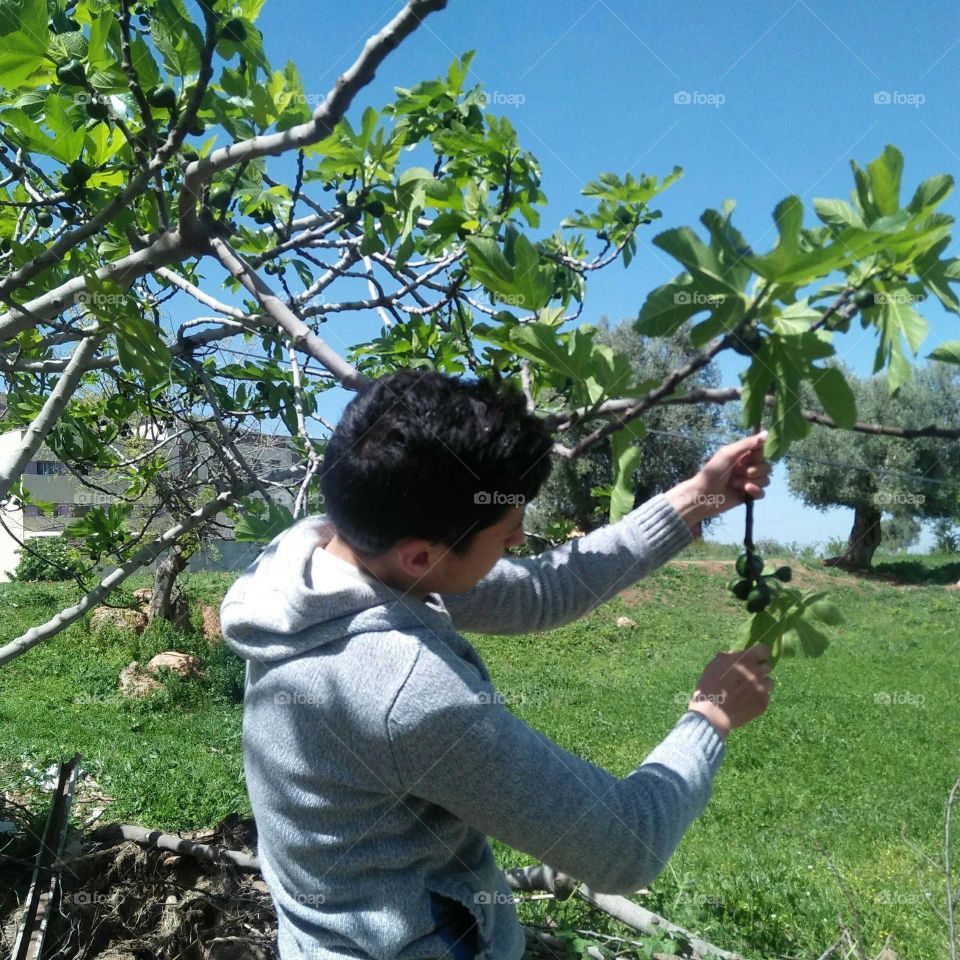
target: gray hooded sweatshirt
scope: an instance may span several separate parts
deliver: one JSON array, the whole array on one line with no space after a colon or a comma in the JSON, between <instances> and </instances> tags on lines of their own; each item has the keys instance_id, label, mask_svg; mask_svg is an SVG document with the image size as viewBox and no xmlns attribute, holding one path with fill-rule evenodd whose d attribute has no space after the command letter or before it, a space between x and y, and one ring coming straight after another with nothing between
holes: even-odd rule
<instances>
[{"instance_id":1,"label":"gray hooded sweatshirt","mask_svg":"<svg viewBox=\"0 0 960 960\"><path fill-rule=\"evenodd\" d=\"M667 500L660 495L613 524L533 558L504 558L469 592L417 600L385 585L322 549L334 532L324 517L306 517L276 538L232 586L221 607L223 633L230 648L247 661L243 733L246 780L258 830L260 864L278 913L278 944L281 960L423 960L451 955L434 919L438 903L474 921L476 960L521 960L525 942L512 897L487 840L490 835L603 892L630 893L658 876L691 821L703 811L724 752L723 739L702 715L689 711L634 771L623 779L563 749L508 710L476 649L457 631L508 634L541 632L573 621L662 564L692 540L688 528Z\"/></svg>"}]
</instances>

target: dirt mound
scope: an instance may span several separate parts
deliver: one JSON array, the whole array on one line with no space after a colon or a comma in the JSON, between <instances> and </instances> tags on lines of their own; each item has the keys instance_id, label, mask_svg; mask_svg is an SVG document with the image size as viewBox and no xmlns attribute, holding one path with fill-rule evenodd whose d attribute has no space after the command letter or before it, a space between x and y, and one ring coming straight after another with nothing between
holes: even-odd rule
<instances>
[{"instance_id":1,"label":"dirt mound","mask_svg":"<svg viewBox=\"0 0 960 960\"><path fill-rule=\"evenodd\" d=\"M271 899L259 874L243 873L228 864L206 863L196 858L129 842L106 841L103 829L69 839L60 864L60 889L49 918L44 955L64 958L122 960L175 960L272 960L275 956L276 918ZM32 873L22 849L18 858L20 865L0 862L0 872L4 873L2 888L10 884L11 894L0 900L0 943L11 949ZM184 838L246 853L255 852L256 840L254 822L231 814L212 831L179 833Z\"/></svg>"}]
</instances>

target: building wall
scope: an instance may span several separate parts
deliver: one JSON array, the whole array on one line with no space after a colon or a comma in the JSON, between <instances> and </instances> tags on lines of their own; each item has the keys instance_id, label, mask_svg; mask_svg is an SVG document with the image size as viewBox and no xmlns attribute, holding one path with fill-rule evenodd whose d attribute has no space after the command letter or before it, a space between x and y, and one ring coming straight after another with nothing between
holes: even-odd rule
<instances>
[{"instance_id":1,"label":"building wall","mask_svg":"<svg viewBox=\"0 0 960 960\"><path fill-rule=\"evenodd\" d=\"M36 507L4 511L3 518L13 537L0 526L0 582L6 582L17 564L20 549L17 541L34 537L57 535L66 527L72 517L80 516L92 505L106 505L115 501L110 495L84 487L72 474L65 472L53 453L43 444L25 470L22 479L25 488L34 499L55 505L54 515L38 514ZM253 561L262 548L262 544L239 542L232 540L213 541L214 549L192 559L188 570L242 570ZM237 444L242 453L252 461L258 458L269 468L292 465L295 459L293 451L281 445L265 452L259 444L246 444L241 440ZM12 453L22 439L23 431L15 430L0 435L0 462ZM121 490L126 484L107 475L96 477L98 487ZM277 491L277 499L292 508L293 504L283 491Z\"/></svg>"}]
</instances>

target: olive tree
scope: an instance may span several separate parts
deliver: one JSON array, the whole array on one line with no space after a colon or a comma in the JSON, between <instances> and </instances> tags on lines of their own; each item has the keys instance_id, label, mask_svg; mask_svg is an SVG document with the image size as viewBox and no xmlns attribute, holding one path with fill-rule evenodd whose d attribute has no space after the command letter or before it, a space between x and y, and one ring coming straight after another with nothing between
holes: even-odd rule
<instances>
[{"instance_id":1,"label":"olive tree","mask_svg":"<svg viewBox=\"0 0 960 960\"><path fill-rule=\"evenodd\" d=\"M925 519L955 520L959 514L957 497L960 484L960 443L946 443L935 437L919 437L908 443L894 436L861 432L833 431L806 438L793 445L788 463L788 487L807 504L823 510L841 505L855 512L845 552L826 563L852 570L867 570L884 536L883 516L896 523L896 528L918 531L918 521ZM891 398L886 382L877 376L863 381L847 373L846 378L853 388L859 414L877 422L919 428L938 423L956 422L960 413L960 369L941 364L933 364L919 371Z\"/></svg>"}]
</instances>

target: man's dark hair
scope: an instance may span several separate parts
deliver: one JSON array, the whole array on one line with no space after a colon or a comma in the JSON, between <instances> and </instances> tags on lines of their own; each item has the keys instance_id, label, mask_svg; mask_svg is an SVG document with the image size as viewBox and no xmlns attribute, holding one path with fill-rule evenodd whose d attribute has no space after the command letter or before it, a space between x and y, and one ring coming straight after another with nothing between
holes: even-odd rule
<instances>
[{"instance_id":1,"label":"man's dark hair","mask_svg":"<svg viewBox=\"0 0 960 960\"><path fill-rule=\"evenodd\" d=\"M376 556L409 536L449 545L456 554L467 552L473 534L500 521L514 505L526 503L535 496L550 471L551 435L542 421L527 410L524 398L518 391L483 381L470 381L423 370L405 369L383 376L368 385L348 404L325 451L322 478L326 510L341 539L358 552Z\"/></svg>"}]
</instances>

